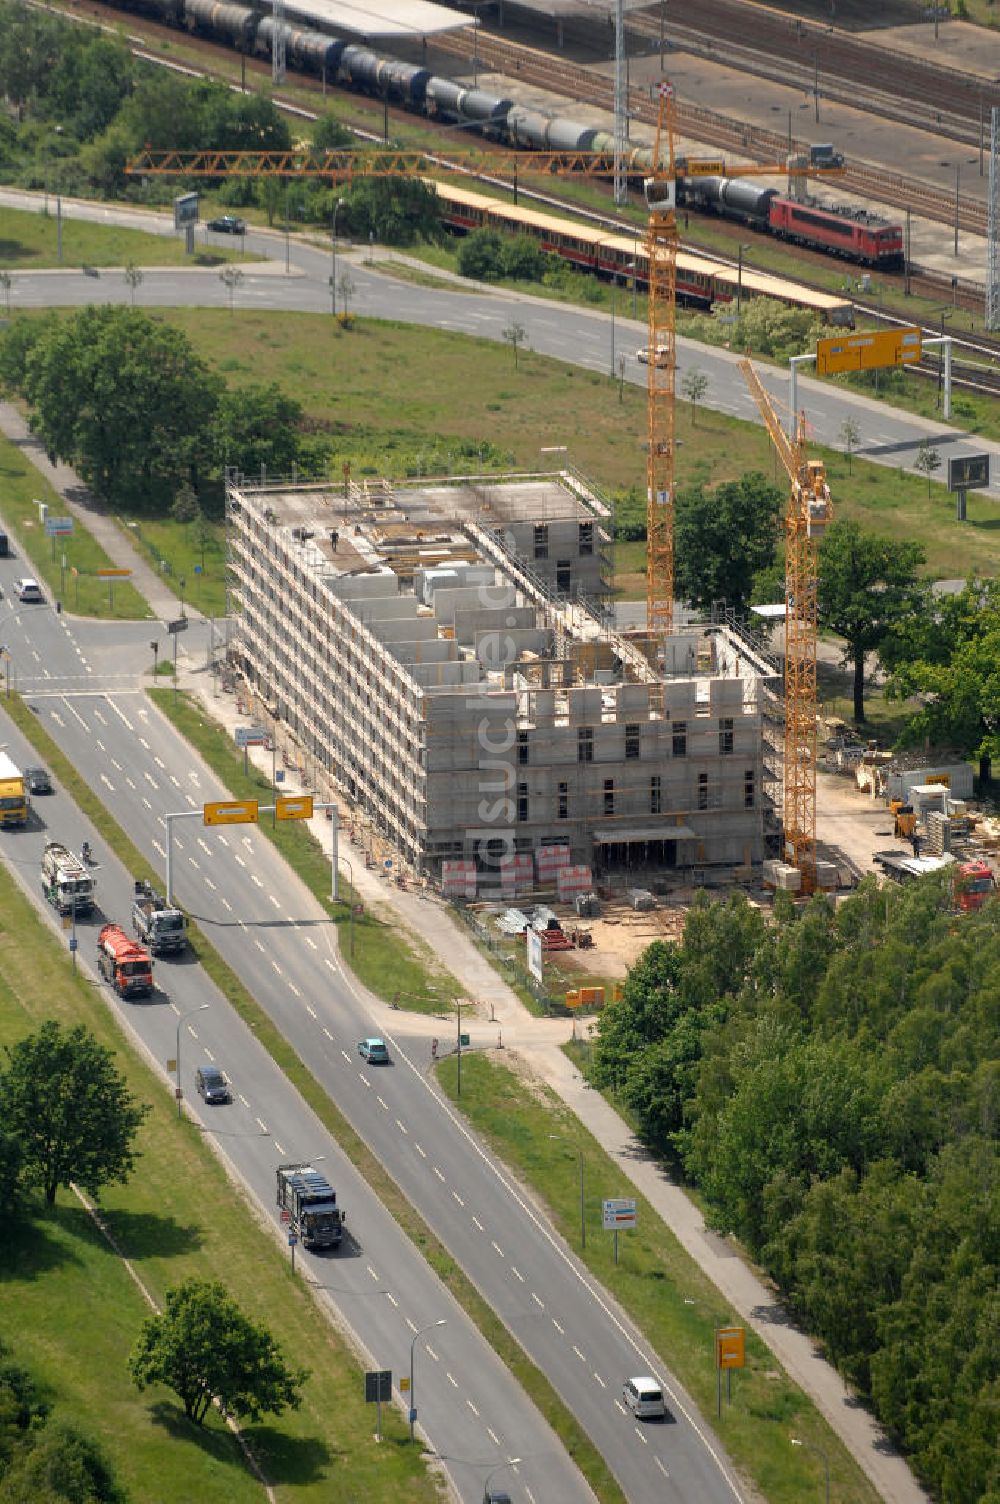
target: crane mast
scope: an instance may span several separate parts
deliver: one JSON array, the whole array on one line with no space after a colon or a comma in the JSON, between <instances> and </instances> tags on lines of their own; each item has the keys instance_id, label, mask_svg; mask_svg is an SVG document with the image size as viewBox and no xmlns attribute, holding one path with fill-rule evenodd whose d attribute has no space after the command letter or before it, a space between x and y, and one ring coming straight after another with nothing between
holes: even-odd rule
<instances>
[{"instance_id":1,"label":"crane mast","mask_svg":"<svg viewBox=\"0 0 1000 1504\"><path fill-rule=\"evenodd\" d=\"M676 341L676 269L679 238L676 224L675 129L676 105L673 85L665 81L659 85L659 109L653 156L653 174L644 184L649 217L646 240L649 272L648 296L647 475L647 632L658 637L670 634L673 623Z\"/></svg>"},{"instance_id":2,"label":"crane mast","mask_svg":"<svg viewBox=\"0 0 1000 1504\"><path fill-rule=\"evenodd\" d=\"M800 872L803 893L812 893L816 887L817 638L818 542L832 518L832 503L822 461L805 459L804 415L797 414L794 442L785 434L770 397L749 360L741 360L739 366L791 482L785 521L786 553L785 572L786 650L785 654L784 813L785 853Z\"/></svg>"}]
</instances>

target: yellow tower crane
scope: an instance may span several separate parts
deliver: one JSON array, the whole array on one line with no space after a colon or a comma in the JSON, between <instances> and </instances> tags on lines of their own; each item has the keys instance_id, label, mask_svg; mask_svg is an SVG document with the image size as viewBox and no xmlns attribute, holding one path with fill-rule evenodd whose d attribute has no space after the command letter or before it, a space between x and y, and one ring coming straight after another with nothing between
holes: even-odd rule
<instances>
[{"instance_id":1,"label":"yellow tower crane","mask_svg":"<svg viewBox=\"0 0 1000 1504\"><path fill-rule=\"evenodd\" d=\"M785 519L786 551L785 574L786 633L785 666L784 805L785 852L801 874L802 891L807 894L816 890L816 679L818 542L832 519L832 501L822 461L805 459L805 415L795 415L795 438L791 441L784 431L770 397L749 359L738 363L791 483Z\"/></svg>"},{"instance_id":2,"label":"yellow tower crane","mask_svg":"<svg viewBox=\"0 0 1000 1504\"><path fill-rule=\"evenodd\" d=\"M644 182L649 218L646 238L648 261L647 512L647 631L652 635L668 635L673 627L676 338L676 270L679 239L676 222L676 174L674 132L676 109L673 85L665 81L659 85L659 109L652 163L665 165L665 171L654 165L654 174Z\"/></svg>"}]
</instances>

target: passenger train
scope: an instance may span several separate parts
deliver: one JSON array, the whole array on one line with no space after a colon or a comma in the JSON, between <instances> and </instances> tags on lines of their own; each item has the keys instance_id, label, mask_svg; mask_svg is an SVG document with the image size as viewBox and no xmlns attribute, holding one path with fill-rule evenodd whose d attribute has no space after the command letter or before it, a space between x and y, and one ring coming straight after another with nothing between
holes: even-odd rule
<instances>
[{"instance_id":1,"label":"passenger train","mask_svg":"<svg viewBox=\"0 0 1000 1504\"><path fill-rule=\"evenodd\" d=\"M242 52L271 56L276 24L284 30L287 62L294 68L320 75L329 83L345 85L446 123L476 126L484 135L519 148L614 153L613 133L517 104L513 100L434 74L425 67L378 54L365 46L349 44L320 30L281 21L230 0L118 0L124 8L140 11L157 19L230 44ZM860 210L835 210L785 199L775 189L762 189L748 180L705 177L679 180L679 201L735 219L764 232L868 265L891 267L902 263L902 229ZM627 172L639 184L652 170L652 148L639 146L627 150Z\"/></svg>"}]
</instances>

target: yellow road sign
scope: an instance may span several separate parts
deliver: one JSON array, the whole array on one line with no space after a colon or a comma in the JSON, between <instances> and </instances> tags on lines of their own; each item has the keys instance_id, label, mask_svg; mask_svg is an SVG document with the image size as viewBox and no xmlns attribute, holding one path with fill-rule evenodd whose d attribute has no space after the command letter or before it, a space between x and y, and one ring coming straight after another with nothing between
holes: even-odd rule
<instances>
[{"instance_id":1,"label":"yellow road sign","mask_svg":"<svg viewBox=\"0 0 1000 1504\"><path fill-rule=\"evenodd\" d=\"M745 1366L745 1329L741 1327L723 1327L716 1331L716 1355L717 1367L721 1369L741 1368Z\"/></svg>"},{"instance_id":2,"label":"yellow road sign","mask_svg":"<svg viewBox=\"0 0 1000 1504\"><path fill-rule=\"evenodd\" d=\"M683 166L679 171L679 175L688 177L711 176L720 176L724 174L725 164L723 159L695 159L689 158L684 162Z\"/></svg>"},{"instance_id":3,"label":"yellow road sign","mask_svg":"<svg viewBox=\"0 0 1000 1504\"><path fill-rule=\"evenodd\" d=\"M919 362L922 355L922 333L917 327L880 331L869 331L817 340L817 374L825 375L902 365Z\"/></svg>"},{"instance_id":4,"label":"yellow road sign","mask_svg":"<svg viewBox=\"0 0 1000 1504\"><path fill-rule=\"evenodd\" d=\"M131 569L123 568L103 568L96 571L97 575L102 578L130 577L132 573Z\"/></svg>"},{"instance_id":5,"label":"yellow road sign","mask_svg":"<svg viewBox=\"0 0 1000 1504\"><path fill-rule=\"evenodd\" d=\"M275 802L275 809L276 819L281 820L310 819L313 815L313 795L302 795L300 796L277 796Z\"/></svg>"},{"instance_id":6,"label":"yellow road sign","mask_svg":"<svg viewBox=\"0 0 1000 1504\"><path fill-rule=\"evenodd\" d=\"M227 802L208 803L203 806L203 821L205 826L236 823L258 823L258 801Z\"/></svg>"}]
</instances>

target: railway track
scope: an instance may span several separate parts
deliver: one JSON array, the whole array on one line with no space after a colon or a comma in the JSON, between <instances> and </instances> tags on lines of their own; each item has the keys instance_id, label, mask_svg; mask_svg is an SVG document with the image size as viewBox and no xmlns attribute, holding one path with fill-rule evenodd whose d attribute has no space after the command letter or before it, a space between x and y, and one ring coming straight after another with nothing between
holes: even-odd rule
<instances>
[{"instance_id":1,"label":"railway track","mask_svg":"<svg viewBox=\"0 0 1000 1504\"><path fill-rule=\"evenodd\" d=\"M439 48L471 64L475 52L479 66L611 113L614 109L614 83L581 64L480 30L477 38L459 31L437 38ZM867 198L953 226L956 215L956 196L915 179L864 164L847 164L837 183ZM683 132L713 146L767 160L782 160L790 148L787 135L739 122L679 98L677 105L678 125ZM957 204L959 228L980 235L986 234L986 207L975 200L959 195ZM633 87L629 91L628 105L631 118L655 126L658 107L649 90ZM792 141L792 150L808 150L807 143Z\"/></svg>"}]
</instances>

